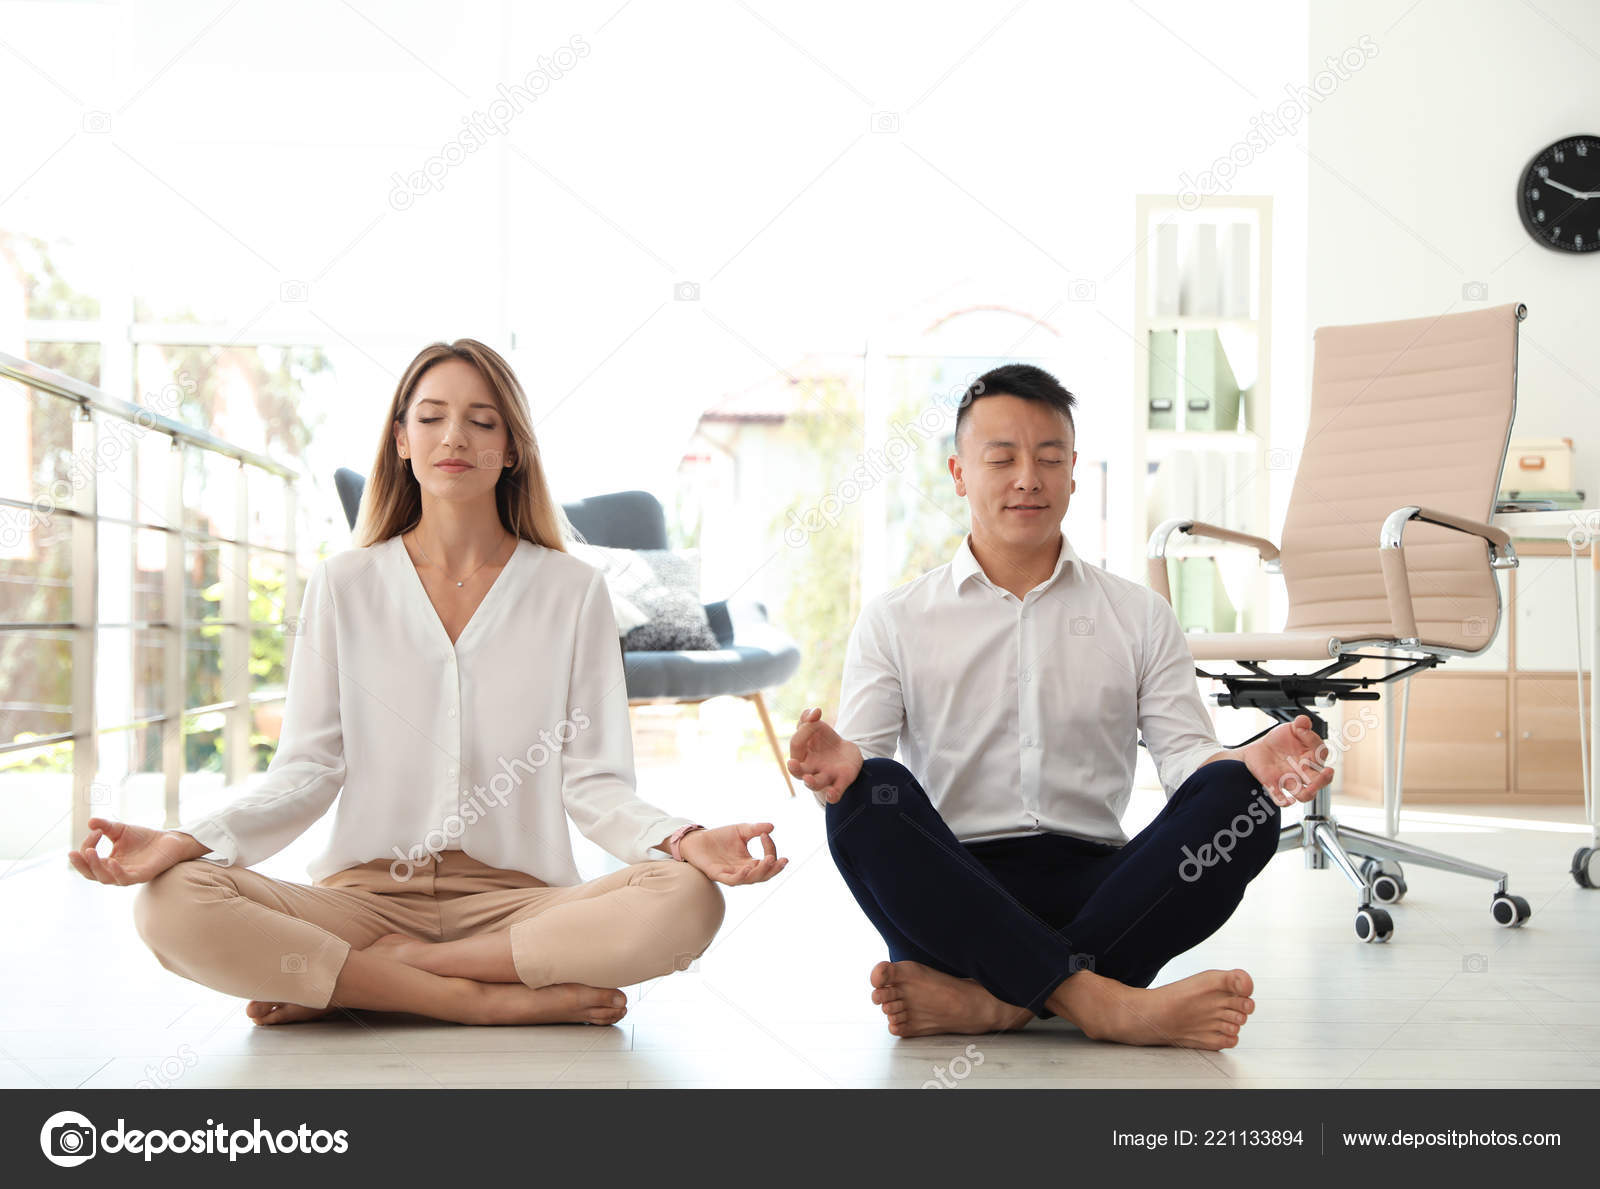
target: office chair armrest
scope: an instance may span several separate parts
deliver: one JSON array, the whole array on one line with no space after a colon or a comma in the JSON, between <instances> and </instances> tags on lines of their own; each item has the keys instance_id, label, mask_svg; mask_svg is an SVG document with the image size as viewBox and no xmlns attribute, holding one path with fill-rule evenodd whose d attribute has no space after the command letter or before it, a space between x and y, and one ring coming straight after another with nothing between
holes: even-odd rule
<instances>
[{"instance_id":1,"label":"office chair armrest","mask_svg":"<svg viewBox=\"0 0 1600 1189\"><path fill-rule=\"evenodd\" d=\"M1277 546L1265 538L1181 517L1167 520L1156 528L1149 539L1147 550L1147 567L1150 586L1171 603L1170 585L1166 565L1166 552L1170 536L1179 530L1189 535L1254 546L1268 572L1279 572L1281 568L1280 552Z\"/></svg>"},{"instance_id":2,"label":"office chair armrest","mask_svg":"<svg viewBox=\"0 0 1600 1189\"><path fill-rule=\"evenodd\" d=\"M1406 524L1414 520L1481 537L1489 546L1491 568L1496 569L1515 568L1519 561L1507 532L1499 527L1428 507L1406 506L1396 510L1387 517L1380 531L1380 560L1395 638L1403 645L1417 646L1420 640L1404 557L1403 534Z\"/></svg>"}]
</instances>

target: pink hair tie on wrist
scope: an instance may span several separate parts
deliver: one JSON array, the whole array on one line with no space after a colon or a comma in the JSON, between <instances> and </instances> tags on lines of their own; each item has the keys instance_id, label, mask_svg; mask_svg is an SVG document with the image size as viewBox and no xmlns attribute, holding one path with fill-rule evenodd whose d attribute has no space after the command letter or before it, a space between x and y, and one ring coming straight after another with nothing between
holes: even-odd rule
<instances>
[{"instance_id":1,"label":"pink hair tie on wrist","mask_svg":"<svg viewBox=\"0 0 1600 1189\"><path fill-rule=\"evenodd\" d=\"M690 832L706 829L701 825L689 825L680 828L668 837L668 845L673 859L680 862L685 861L680 852L680 842Z\"/></svg>"}]
</instances>

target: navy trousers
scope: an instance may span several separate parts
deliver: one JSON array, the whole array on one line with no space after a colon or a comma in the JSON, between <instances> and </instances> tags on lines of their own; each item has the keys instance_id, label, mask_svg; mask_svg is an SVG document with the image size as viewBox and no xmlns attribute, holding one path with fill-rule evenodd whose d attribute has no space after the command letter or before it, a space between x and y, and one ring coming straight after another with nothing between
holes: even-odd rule
<instances>
[{"instance_id":1,"label":"navy trousers","mask_svg":"<svg viewBox=\"0 0 1600 1189\"><path fill-rule=\"evenodd\" d=\"M1215 932L1238 907L1247 885L1276 854L1282 813L1240 760L1215 761L1200 767L1172 796L1154 821L1121 847L1051 833L963 844L951 832L914 776L894 759L870 758L838 802L826 807L829 848L843 879L888 946L890 959L918 962L958 977L974 979L1001 1000L1049 1018L1045 1002L1064 978L1084 968L1132 986L1148 987L1164 964Z\"/></svg>"}]
</instances>

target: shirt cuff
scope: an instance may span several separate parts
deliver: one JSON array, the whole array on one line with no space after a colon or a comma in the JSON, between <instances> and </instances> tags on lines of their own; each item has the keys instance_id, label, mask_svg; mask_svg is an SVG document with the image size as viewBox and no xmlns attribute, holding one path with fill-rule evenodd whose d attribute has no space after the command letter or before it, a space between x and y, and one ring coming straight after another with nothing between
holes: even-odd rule
<instances>
[{"instance_id":1,"label":"shirt cuff","mask_svg":"<svg viewBox=\"0 0 1600 1189\"><path fill-rule=\"evenodd\" d=\"M672 859L669 852L655 850L656 846L682 827L701 824L692 819L674 816L661 818L642 831L637 843L639 858L632 861L645 862Z\"/></svg>"},{"instance_id":2,"label":"shirt cuff","mask_svg":"<svg viewBox=\"0 0 1600 1189\"><path fill-rule=\"evenodd\" d=\"M236 865L239 847L232 835L219 822L204 820L191 825L177 827L179 832L186 833L210 848L210 852L198 857L226 866Z\"/></svg>"},{"instance_id":3,"label":"shirt cuff","mask_svg":"<svg viewBox=\"0 0 1600 1189\"><path fill-rule=\"evenodd\" d=\"M1169 798L1212 757L1228 750L1219 743L1196 750L1180 758L1174 765L1175 778L1168 793Z\"/></svg>"}]
</instances>

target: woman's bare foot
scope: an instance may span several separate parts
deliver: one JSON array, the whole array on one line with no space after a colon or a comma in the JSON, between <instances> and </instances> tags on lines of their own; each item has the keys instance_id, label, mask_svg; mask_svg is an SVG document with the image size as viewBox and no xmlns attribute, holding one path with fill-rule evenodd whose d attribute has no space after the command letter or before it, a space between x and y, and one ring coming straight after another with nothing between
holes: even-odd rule
<instances>
[{"instance_id":1,"label":"woman's bare foot","mask_svg":"<svg viewBox=\"0 0 1600 1189\"><path fill-rule=\"evenodd\" d=\"M879 962L871 971L872 1000L880 1005L888 1021L889 1032L898 1037L912 1037L945 1033L976 1034L1019 1029L1035 1016L1031 1011L1002 1002L974 980L957 978L912 961L888 962Z\"/></svg>"},{"instance_id":2,"label":"woman's bare foot","mask_svg":"<svg viewBox=\"0 0 1600 1189\"><path fill-rule=\"evenodd\" d=\"M1091 1039L1138 1045L1159 1045L1216 1050L1237 1046L1240 1029L1254 1010L1252 978L1243 969L1206 971L1158 988L1135 988L1086 970L1072 975L1059 985L1046 1004L1051 1010L1077 1024Z\"/></svg>"},{"instance_id":3,"label":"woman's bare foot","mask_svg":"<svg viewBox=\"0 0 1600 1189\"><path fill-rule=\"evenodd\" d=\"M302 1022L325 1017L338 1009L331 1006L319 1009L291 1003L279 1003L268 1001L249 1001L244 1010L256 1025L260 1026Z\"/></svg>"},{"instance_id":4,"label":"woman's bare foot","mask_svg":"<svg viewBox=\"0 0 1600 1189\"><path fill-rule=\"evenodd\" d=\"M626 1013L626 995L618 989L594 987L577 983L554 984L538 988L531 988L521 983L487 984L481 984L483 990L479 1015L472 1023L495 1025L522 1025L552 1023L584 1023L600 1025L615 1025Z\"/></svg>"}]
</instances>

